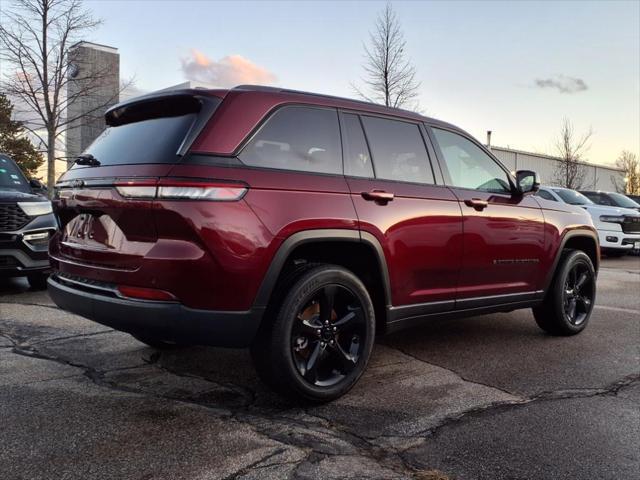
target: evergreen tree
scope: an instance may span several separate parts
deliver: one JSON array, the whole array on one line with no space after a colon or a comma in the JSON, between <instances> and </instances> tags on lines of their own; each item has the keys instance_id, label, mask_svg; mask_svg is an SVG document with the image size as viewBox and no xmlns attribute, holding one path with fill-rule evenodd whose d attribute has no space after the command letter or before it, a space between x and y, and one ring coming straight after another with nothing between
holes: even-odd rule
<instances>
[{"instance_id":1,"label":"evergreen tree","mask_svg":"<svg viewBox=\"0 0 640 480\"><path fill-rule=\"evenodd\" d=\"M6 154L13 159L22 170L28 178L34 177L39 167L44 163L44 159L30 140L25 134L25 129L21 122L12 120L13 105L5 94L0 94L0 152Z\"/></svg>"}]
</instances>

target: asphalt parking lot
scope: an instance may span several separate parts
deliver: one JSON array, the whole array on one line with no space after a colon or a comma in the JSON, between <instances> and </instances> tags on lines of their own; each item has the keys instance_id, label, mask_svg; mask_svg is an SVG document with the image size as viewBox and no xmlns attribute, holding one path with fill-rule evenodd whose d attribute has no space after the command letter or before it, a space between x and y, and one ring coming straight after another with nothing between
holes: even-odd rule
<instances>
[{"instance_id":1,"label":"asphalt parking lot","mask_svg":"<svg viewBox=\"0 0 640 480\"><path fill-rule=\"evenodd\" d=\"M4 479L316 479L545 479L640 479L640 256L604 260L599 277L596 308L586 331L573 338L555 338L544 334L536 325L529 310L432 324L379 339L367 373L349 395L324 407L302 408L286 404L263 387L255 377L247 351L207 348L184 348L161 353L129 337L55 308L45 292L31 292L24 280L0 282L0 477Z\"/></svg>"}]
</instances>

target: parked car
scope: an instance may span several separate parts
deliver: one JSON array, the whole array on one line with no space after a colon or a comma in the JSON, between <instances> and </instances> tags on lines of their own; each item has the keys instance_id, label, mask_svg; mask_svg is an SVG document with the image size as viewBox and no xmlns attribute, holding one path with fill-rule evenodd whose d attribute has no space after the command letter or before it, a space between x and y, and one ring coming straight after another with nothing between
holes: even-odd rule
<instances>
[{"instance_id":1,"label":"parked car","mask_svg":"<svg viewBox=\"0 0 640 480\"><path fill-rule=\"evenodd\" d=\"M611 206L630 209L640 211L640 204L627 196L616 192L592 191L581 191L582 194L596 204L600 205Z\"/></svg>"},{"instance_id":2,"label":"parked car","mask_svg":"<svg viewBox=\"0 0 640 480\"><path fill-rule=\"evenodd\" d=\"M640 204L640 195L636 195L628 194L626 196L637 203Z\"/></svg>"},{"instance_id":3,"label":"parked car","mask_svg":"<svg viewBox=\"0 0 640 480\"><path fill-rule=\"evenodd\" d=\"M536 194L539 197L549 201L579 206L589 213L598 232L600 246L603 253L612 256L622 256L634 250L640 250L640 213L632 209L620 208L615 206L597 205L584 195L574 190L564 188L544 186L540 188Z\"/></svg>"},{"instance_id":4,"label":"parked car","mask_svg":"<svg viewBox=\"0 0 640 480\"><path fill-rule=\"evenodd\" d=\"M52 213L51 202L38 194L39 189L33 187L41 182L29 182L12 159L4 154L0 154L0 277L26 276L32 288L42 289L46 287L46 279L50 270L50 266L47 252L48 242L58 226Z\"/></svg>"},{"instance_id":5,"label":"parked car","mask_svg":"<svg viewBox=\"0 0 640 480\"><path fill-rule=\"evenodd\" d=\"M51 297L59 307L128 333L148 344L161 347L174 342L249 348L261 378L280 393L298 399L320 402L335 399L349 390L363 373L371 353L375 336L437 319L532 308L539 327L554 335L574 335L586 327L594 304L599 256L597 233L588 213L578 207L540 202L531 194L539 187L535 173L523 170L513 175L476 140L458 127L410 112L352 100L281 89L245 86L229 90L185 90L153 94L116 105L106 113L107 128L58 182L54 207L63 227L49 245L54 272L48 283Z\"/></svg>"}]
</instances>

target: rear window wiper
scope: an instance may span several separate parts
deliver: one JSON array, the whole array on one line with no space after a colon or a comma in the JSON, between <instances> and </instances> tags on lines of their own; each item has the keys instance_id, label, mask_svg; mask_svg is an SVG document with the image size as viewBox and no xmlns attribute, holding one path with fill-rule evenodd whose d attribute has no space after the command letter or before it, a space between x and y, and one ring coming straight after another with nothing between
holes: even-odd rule
<instances>
[{"instance_id":1,"label":"rear window wiper","mask_svg":"<svg viewBox=\"0 0 640 480\"><path fill-rule=\"evenodd\" d=\"M75 161L74 163L79 165L96 166L100 166L100 161L91 154L83 154L79 156L78 156Z\"/></svg>"}]
</instances>

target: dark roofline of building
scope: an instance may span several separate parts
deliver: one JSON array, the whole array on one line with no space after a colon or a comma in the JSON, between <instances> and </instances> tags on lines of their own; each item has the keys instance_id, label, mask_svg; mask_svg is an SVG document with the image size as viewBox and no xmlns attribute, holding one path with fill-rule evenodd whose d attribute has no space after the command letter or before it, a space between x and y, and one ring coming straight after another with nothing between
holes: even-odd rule
<instances>
[{"instance_id":1,"label":"dark roofline of building","mask_svg":"<svg viewBox=\"0 0 640 480\"><path fill-rule=\"evenodd\" d=\"M68 50L72 50L75 48L82 46L86 46L95 48L99 50L108 51L112 53L118 53L118 48L102 44L86 41L79 41L72 45Z\"/></svg>"}]
</instances>

